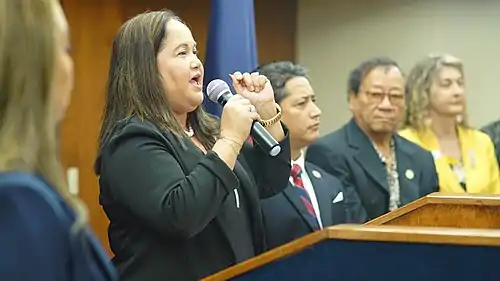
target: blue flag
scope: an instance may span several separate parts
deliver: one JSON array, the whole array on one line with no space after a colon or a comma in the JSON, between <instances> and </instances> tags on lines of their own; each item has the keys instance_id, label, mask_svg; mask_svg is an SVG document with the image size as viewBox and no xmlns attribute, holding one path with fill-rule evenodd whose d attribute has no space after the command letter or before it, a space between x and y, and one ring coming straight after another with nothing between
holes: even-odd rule
<instances>
[{"instance_id":1,"label":"blue flag","mask_svg":"<svg viewBox=\"0 0 500 281\"><path fill-rule=\"evenodd\" d=\"M227 82L233 92L232 83L229 75L236 71L249 72L255 69L258 65L254 16L254 0L212 0L210 22L206 47L206 55L204 63L205 68L204 81L204 86L205 90L209 82L214 79L221 79ZM220 105L211 101L205 96L203 104L206 111L220 117L222 109Z\"/></svg>"}]
</instances>

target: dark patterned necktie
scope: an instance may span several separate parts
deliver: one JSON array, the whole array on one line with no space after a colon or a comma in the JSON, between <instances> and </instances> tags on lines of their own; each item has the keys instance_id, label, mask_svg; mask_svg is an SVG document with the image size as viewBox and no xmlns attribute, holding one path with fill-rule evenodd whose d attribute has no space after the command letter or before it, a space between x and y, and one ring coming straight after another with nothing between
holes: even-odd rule
<instances>
[{"instance_id":1,"label":"dark patterned necktie","mask_svg":"<svg viewBox=\"0 0 500 281\"><path fill-rule=\"evenodd\" d=\"M301 176L302 172L302 170L300 166L296 164L295 163L292 167L291 174L293 181L294 185L296 189L299 194L301 200L305 206L308 212L317 220L317 216L312 204L312 202L308 193L304 186Z\"/></svg>"}]
</instances>

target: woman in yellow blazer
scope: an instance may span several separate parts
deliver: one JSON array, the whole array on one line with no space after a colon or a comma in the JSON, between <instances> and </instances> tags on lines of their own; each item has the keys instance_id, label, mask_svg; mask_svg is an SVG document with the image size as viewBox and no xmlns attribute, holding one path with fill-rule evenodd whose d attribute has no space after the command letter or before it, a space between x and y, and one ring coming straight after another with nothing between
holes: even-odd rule
<instances>
[{"instance_id":1,"label":"woman in yellow blazer","mask_svg":"<svg viewBox=\"0 0 500 281\"><path fill-rule=\"evenodd\" d=\"M420 145L428 150L433 154L439 179L440 191L449 192L464 192L490 194L500 194L500 172L498 163L495 157L493 144L489 136L467 125L463 64L459 59L449 55L440 55L438 56L429 56L417 63L411 70L407 80L407 108L405 121L403 129L399 132L401 136Z\"/></svg>"}]
</instances>

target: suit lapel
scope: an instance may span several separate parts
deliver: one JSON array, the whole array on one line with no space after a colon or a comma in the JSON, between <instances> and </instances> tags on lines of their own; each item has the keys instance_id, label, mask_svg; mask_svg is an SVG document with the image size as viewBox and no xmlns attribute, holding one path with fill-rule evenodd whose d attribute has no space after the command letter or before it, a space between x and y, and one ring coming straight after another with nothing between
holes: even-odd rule
<instances>
[{"instance_id":1,"label":"suit lapel","mask_svg":"<svg viewBox=\"0 0 500 281\"><path fill-rule=\"evenodd\" d=\"M252 232L253 241L255 248L257 252L263 251L265 246L264 243L264 231L262 215L259 202L260 196L254 178L249 175L246 171L247 168L245 160L239 157L235 164L234 172L237 176L240 182L240 188L241 192L240 197L245 196L244 200L247 204L247 208L251 219L250 223L252 227Z\"/></svg>"},{"instance_id":2,"label":"suit lapel","mask_svg":"<svg viewBox=\"0 0 500 281\"><path fill-rule=\"evenodd\" d=\"M313 231L319 229L318 224L316 220L309 213L306 208L304 204L301 200L296 188L298 188L291 183L289 183L288 187L284 190L284 194L285 196L291 203L296 209L297 211L300 215L306 222Z\"/></svg>"},{"instance_id":3,"label":"suit lapel","mask_svg":"<svg viewBox=\"0 0 500 281\"><path fill-rule=\"evenodd\" d=\"M354 157L360 166L375 180L379 187L383 189L388 192L389 190L387 179L387 172L384 166L372 144L366 135L361 130L352 118L348 125L348 142L351 147L355 150Z\"/></svg>"},{"instance_id":4,"label":"suit lapel","mask_svg":"<svg viewBox=\"0 0 500 281\"><path fill-rule=\"evenodd\" d=\"M244 201L247 210L250 214L250 221L252 232L254 246L256 251L259 252L264 250L264 232L261 212L259 206L259 196L255 181L246 171L246 163L243 157L238 157L233 170L239 181L239 186L235 186L238 190L238 194L240 202ZM232 229L235 225L227 222L234 219L234 215L236 211L235 201L236 193L230 192L223 203L222 210L216 218L221 229L232 248L237 260L239 255L238 241L239 237L234 237ZM184 144L190 149L176 149L179 153L178 158L182 168L186 174L193 170L198 163L200 158L204 153L195 146L191 141L186 140ZM177 143L173 137L167 134L167 136L172 143Z\"/></svg>"},{"instance_id":5,"label":"suit lapel","mask_svg":"<svg viewBox=\"0 0 500 281\"><path fill-rule=\"evenodd\" d=\"M419 191L418 180L417 175L419 175L421 171L415 170L416 166L411 164L413 163L412 151L407 150L405 146L401 144L401 137L397 136L396 135L395 140L396 157L398 177L400 189L400 194L401 204L404 205L408 203L416 198L419 198Z\"/></svg>"},{"instance_id":6,"label":"suit lapel","mask_svg":"<svg viewBox=\"0 0 500 281\"><path fill-rule=\"evenodd\" d=\"M256 194L257 192L255 187L248 185L251 181L240 162L236 161L233 171L239 179L239 186L235 186L238 192L238 194L234 192L230 192L225 199L221 209L216 218L216 220L224 236L227 240L235 256L236 262L241 262L245 256L241 251L246 249L241 248L240 238L234 234L234 229L240 224L242 219L246 219L246 215L243 215L243 218L238 216L242 212L248 212L251 227L254 249L257 253L263 250L264 246L262 219L262 215L256 213L257 208L255 203L258 199L255 194L248 192L253 189ZM243 209L237 209L235 202L236 202L236 196L238 196Z\"/></svg>"},{"instance_id":7,"label":"suit lapel","mask_svg":"<svg viewBox=\"0 0 500 281\"><path fill-rule=\"evenodd\" d=\"M246 171L242 161L239 158L238 161L236 161L234 169L234 173L237 175L243 190L249 198L248 197L249 202L250 200L251 206L257 206L258 204L259 199L259 195L258 191L256 187L256 184L253 179Z\"/></svg>"},{"instance_id":8,"label":"suit lapel","mask_svg":"<svg viewBox=\"0 0 500 281\"><path fill-rule=\"evenodd\" d=\"M309 177L314 188L320 211L322 223L323 227L324 226L332 225L332 219L331 215L332 213L332 204L333 197L330 195L335 188L327 185L329 184L323 180L323 178L319 172L311 167L308 163L305 163L305 169Z\"/></svg>"}]
</instances>

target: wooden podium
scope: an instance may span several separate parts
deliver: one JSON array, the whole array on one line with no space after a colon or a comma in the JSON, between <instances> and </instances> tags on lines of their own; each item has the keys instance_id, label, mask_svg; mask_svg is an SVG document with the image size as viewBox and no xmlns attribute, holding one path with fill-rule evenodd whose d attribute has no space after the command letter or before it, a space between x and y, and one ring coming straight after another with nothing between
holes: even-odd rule
<instances>
[{"instance_id":1,"label":"wooden podium","mask_svg":"<svg viewBox=\"0 0 500 281\"><path fill-rule=\"evenodd\" d=\"M429 195L366 223L364 225L389 225L412 226L446 227L467 228L500 229L500 195L451 194L441 193L434 193Z\"/></svg>"},{"instance_id":2,"label":"wooden podium","mask_svg":"<svg viewBox=\"0 0 500 281\"><path fill-rule=\"evenodd\" d=\"M500 281L500 230L464 229L363 225L338 225L306 236L206 278L203 281L235 280L239 281L276 280L297 281L302 280L327 281L373 281L441 281L445 280L462 281Z\"/></svg>"}]
</instances>

